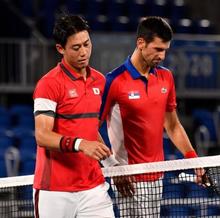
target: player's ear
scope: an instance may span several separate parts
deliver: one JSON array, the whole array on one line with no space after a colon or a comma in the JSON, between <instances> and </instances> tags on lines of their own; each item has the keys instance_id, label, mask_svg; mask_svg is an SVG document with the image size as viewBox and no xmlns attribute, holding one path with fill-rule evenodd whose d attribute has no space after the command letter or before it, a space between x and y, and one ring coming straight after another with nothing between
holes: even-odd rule
<instances>
[{"instance_id":1,"label":"player's ear","mask_svg":"<svg viewBox=\"0 0 220 218\"><path fill-rule=\"evenodd\" d=\"M144 48L145 44L145 40L144 39L140 37L140 38L137 39L137 48L141 50Z\"/></svg>"},{"instance_id":2,"label":"player's ear","mask_svg":"<svg viewBox=\"0 0 220 218\"><path fill-rule=\"evenodd\" d=\"M62 55L64 54L64 49L60 44L56 44L56 48L58 52Z\"/></svg>"}]
</instances>

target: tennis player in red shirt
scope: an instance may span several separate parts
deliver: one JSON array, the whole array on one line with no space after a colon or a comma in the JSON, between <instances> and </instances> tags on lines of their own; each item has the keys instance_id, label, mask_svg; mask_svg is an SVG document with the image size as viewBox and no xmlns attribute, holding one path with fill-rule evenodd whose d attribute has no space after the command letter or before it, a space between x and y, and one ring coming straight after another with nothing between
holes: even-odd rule
<instances>
[{"instance_id":1,"label":"tennis player in red shirt","mask_svg":"<svg viewBox=\"0 0 220 218\"><path fill-rule=\"evenodd\" d=\"M185 131L179 120L176 110L176 96L174 80L171 72L158 64L165 59L166 51L169 49L172 37L172 30L168 23L163 19L159 17L148 17L141 20L137 29L136 43L136 47L133 53L122 65L106 75L106 85L104 91L100 117L101 121L107 120L108 134L114 156L120 165L144 163L162 161L164 160L163 143L163 131L165 129L169 137L186 158L197 157L197 155L193 148ZM158 173L144 178L144 184L138 183L136 189L127 181L119 181L115 180L116 185L121 195L125 196L129 196L126 209L121 209L121 216L126 217L160 217L160 200L162 196L162 174ZM146 186L145 192L140 188ZM138 176L136 179L142 180Z\"/></svg>"},{"instance_id":2,"label":"tennis player in red shirt","mask_svg":"<svg viewBox=\"0 0 220 218\"><path fill-rule=\"evenodd\" d=\"M89 34L89 27L86 21L79 16L63 14L56 21L53 33L56 44L56 49L63 57L61 62L40 79L36 86L33 97L34 99L35 131L37 146L36 166L34 178L34 195L35 217L46 218L57 217L55 218L73 217L82 218L86 217L95 218L114 218L112 202L107 192L108 188L104 178L98 161L102 160L109 156L110 152L109 148L105 145L98 141L98 132L99 122L98 118L101 102L101 96L103 92L105 82L105 78L101 73L89 66L89 62L92 46Z\"/></svg>"}]
</instances>

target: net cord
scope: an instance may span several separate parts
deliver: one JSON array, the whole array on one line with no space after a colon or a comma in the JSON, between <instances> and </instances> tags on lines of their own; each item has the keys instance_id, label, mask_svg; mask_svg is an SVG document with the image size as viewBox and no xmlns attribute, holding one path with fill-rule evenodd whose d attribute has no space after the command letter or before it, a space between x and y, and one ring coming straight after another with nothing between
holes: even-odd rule
<instances>
[{"instance_id":1,"label":"net cord","mask_svg":"<svg viewBox=\"0 0 220 218\"><path fill-rule=\"evenodd\" d=\"M145 173L173 171L178 170L194 169L199 168L211 167L220 166L220 155L216 155L214 156L200 157L196 158L184 159L172 160L156 162L138 164L119 166L114 167L102 168L103 174L107 177L111 177L123 175L132 175Z\"/></svg>"},{"instance_id":2,"label":"net cord","mask_svg":"<svg viewBox=\"0 0 220 218\"><path fill-rule=\"evenodd\" d=\"M12 177L0 178L0 188L6 188L20 186L32 185L33 183L33 181L34 175L28 175L26 176L18 176Z\"/></svg>"},{"instance_id":3,"label":"net cord","mask_svg":"<svg viewBox=\"0 0 220 218\"><path fill-rule=\"evenodd\" d=\"M111 167L103 168L102 169L103 173L105 177L111 177L125 175L133 175L145 173L174 171L177 170L182 170L200 168L220 166L220 155L214 155L216 156L198 157L199 158L183 159L173 160L157 162L137 164ZM33 179L34 175L28 175L26 176L18 176L14 177L0 178L0 188L4 188L16 186L32 185L33 183Z\"/></svg>"}]
</instances>

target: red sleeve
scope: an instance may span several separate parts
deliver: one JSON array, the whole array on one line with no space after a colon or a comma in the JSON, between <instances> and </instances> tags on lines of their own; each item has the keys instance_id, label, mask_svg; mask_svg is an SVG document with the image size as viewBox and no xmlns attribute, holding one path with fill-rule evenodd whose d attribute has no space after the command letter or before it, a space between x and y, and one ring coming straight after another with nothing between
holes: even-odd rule
<instances>
[{"instance_id":1,"label":"red sleeve","mask_svg":"<svg viewBox=\"0 0 220 218\"><path fill-rule=\"evenodd\" d=\"M166 107L166 112L171 112L175 110L177 106L176 99L176 92L175 88L174 79L172 74L170 71L169 75L170 75L169 79L170 87L168 98L167 104Z\"/></svg>"},{"instance_id":2,"label":"red sleeve","mask_svg":"<svg viewBox=\"0 0 220 218\"><path fill-rule=\"evenodd\" d=\"M50 78L44 77L37 83L33 96L34 99L38 98L42 98L51 100L55 102L58 102L60 94L60 86L58 82L57 82L55 78Z\"/></svg>"}]
</instances>

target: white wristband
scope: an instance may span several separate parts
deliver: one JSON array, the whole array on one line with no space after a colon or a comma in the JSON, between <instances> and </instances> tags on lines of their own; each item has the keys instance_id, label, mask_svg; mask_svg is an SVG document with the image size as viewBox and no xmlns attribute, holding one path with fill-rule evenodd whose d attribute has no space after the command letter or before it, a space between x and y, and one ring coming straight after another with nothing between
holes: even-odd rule
<instances>
[{"instance_id":1,"label":"white wristband","mask_svg":"<svg viewBox=\"0 0 220 218\"><path fill-rule=\"evenodd\" d=\"M75 151L79 151L79 146L81 142L83 139L77 138L79 139L76 139L74 146Z\"/></svg>"},{"instance_id":2,"label":"white wristband","mask_svg":"<svg viewBox=\"0 0 220 218\"><path fill-rule=\"evenodd\" d=\"M109 157L104 160L101 160L102 165L105 167L111 167L117 165L119 165L119 163L115 158L113 155L110 155Z\"/></svg>"}]
</instances>

